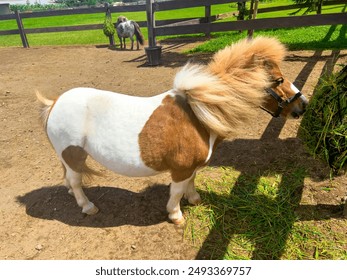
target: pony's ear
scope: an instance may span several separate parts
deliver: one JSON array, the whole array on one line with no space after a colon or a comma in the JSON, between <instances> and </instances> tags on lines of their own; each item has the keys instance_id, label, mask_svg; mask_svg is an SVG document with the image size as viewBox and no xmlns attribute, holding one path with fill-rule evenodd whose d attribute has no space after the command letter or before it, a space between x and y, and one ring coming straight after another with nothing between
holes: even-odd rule
<instances>
[{"instance_id":1,"label":"pony's ear","mask_svg":"<svg viewBox=\"0 0 347 280\"><path fill-rule=\"evenodd\" d=\"M268 60L264 60L263 63L264 68L269 71L271 71L274 67L274 63L272 61Z\"/></svg>"},{"instance_id":2,"label":"pony's ear","mask_svg":"<svg viewBox=\"0 0 347 280\"><path fill-rule=\"evenodd\" d=\"M260 56L256 54L253 54L250 59L249 64L252 67L260 67L258 66L262 67L264 65L264 61L263 57Z\"/></svg>"}]
</instances>

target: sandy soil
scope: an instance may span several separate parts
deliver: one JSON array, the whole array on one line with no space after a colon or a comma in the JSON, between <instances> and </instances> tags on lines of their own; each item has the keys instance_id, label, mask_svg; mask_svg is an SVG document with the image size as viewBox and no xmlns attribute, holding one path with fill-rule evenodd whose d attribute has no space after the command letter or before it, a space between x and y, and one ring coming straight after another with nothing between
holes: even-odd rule
<instances>
[{"instance_id":1,"label":"sandy soil","mask_svg":"<svg viewBox=\"0 0 347 280\"><path fill-rule=\"evenodd\" d=\"M82 213L74 200L62 185L62 168L46 137L39 120L39 107L34 93L35 89L49 96L57 96L68 89L81 86L94 87L132 95L147 96L158 94L171 88L174 74L188 59L205 62L209 56L188 56L180 53L195 44L183 41L163 42L162 66L148 68L143 50L129 51L112 50L103 46L45 47L27 49L21 48L0 48L0 141L1 145L0 156L0 259L195 259L198 255L198 250L183 238L183 229L168 222L165 207L168 197L169 175L164 174L148 178L127 178L112 173L97 165L106 175L102 178L97 178L86 191L87 196L101 209L96 216L87 216ZM300 158L305 161L311 160L296 137L300 120L288 121L274 120L267 114L259 109L259 117L252 128L246 127L240 134L240 139L222 144L214 155L212 165L234 164L240 170L261 168L278 157ZM327 51L306 52L290 52L282 70L307 96L311 96L324 67L334 65L337 52ZM303 204L316 205L321 204L340 205L346 190L346 177L336 179L336 188L328 194L321 192L320 187L325 184L326 169L315 161L311 167L317 171L316 180L309 179L305 184L302 199ZM340 51L340 61L347 61L347 51ZM328 208L327 216L341 215L341 211L330 213Z\"/></svg>"}]
</instances>

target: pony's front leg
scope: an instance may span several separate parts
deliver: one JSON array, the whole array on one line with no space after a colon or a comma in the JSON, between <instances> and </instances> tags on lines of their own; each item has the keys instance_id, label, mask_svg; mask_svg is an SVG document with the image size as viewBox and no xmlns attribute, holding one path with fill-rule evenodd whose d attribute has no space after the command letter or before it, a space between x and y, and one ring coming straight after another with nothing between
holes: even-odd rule
<instances>
[{"instance_id":1,"label":"pony's front leg","mask_svg":"<svg viewBox=\"0 0 347 280\"><path fill-rule=\"evenodd\" d=\"M167 210L169 214L169 218L175 225L183 224L185 220L182 214L180 207L180 202L188 187L189 183L195 175L193 175L193 176L187 179L180 182L172 182L170 188L170 197L167 206Z\"/></svg>"},{"instance_id":2,"label":"pony's front leg","mask_svg":"<svg viewBox=\"0 0 347 280\"><path fill-rule=\"evenodd\" d=\"M69 193L73 195L75 198L77 203L82 209L82 213L87 213L85 214L91 215L95 214L99 211L97 207L91 202L89 200L85 194L84 193L82 187L82 174L80 173L75 172L71 169L67 167L66 174L66 184L68 188L70 187Z\"/></svg>"},{"instance_id":3,"label":"pony's front leg","mask_svg":"<svg viewBox=\"0 0 347 280\"><path fill-rule=\"evenodd\" d=\"M118 36L120 43L120 48L122 49L123 48L122 37Z\"/></svg>"}]
</instances>

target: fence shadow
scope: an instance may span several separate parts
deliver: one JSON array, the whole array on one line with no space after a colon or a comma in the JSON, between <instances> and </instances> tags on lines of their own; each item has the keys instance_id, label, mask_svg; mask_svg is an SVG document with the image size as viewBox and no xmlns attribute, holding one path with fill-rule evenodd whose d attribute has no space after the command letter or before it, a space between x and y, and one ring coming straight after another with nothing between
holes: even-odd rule
<instances>
[{"instance_id":1,"label":"fence shadow","mask_svg":"<svg viewBox=\"0 0 347 280\"><path fill-rule=\"evenodd\" d=\"M220 232L220 228L212 228L195 259L221 259L228 254L228 249L232 236L236 234L243 234L246 238L251 235L254 246L251 259L279 259L283 253L289 235L293 225L298 220L323 220L333 218L342 218L343 205L300 205L304 184L304 180L307 176L318 181L327 178L327 170L322 163L311 158L306 152L297 138L291 138L282 140L277 138L272 139L268 136L258 140L239 139L225 142L220 145L212 158L210 166L230 166L241 172L236 181L232 183L233 187L228 196L219 197L209 192L201 192L202 197L210 197L209 201L215 202L218 204L210 206L216 211L222 211L214 214L218 217L222 215L229 217L230 227L224 229L223 236ZM281 174L281 180L275 200L264 195L255 194L262 177L270 174ZM277 214L272 217L267 216L265 220L259 218L264 216L264 209L260 208L248 213L250 208L248 204L254 201L250 196L255 196L261 201L260 205L265 207L267 211ZM234 210L224 210L217 202L228 199L229 205L233 205ZM271 121L269 126L273 127L276 125ZM291 166L291 170L285 170L287 166ZM244 217L239 221L237 217ZM247 184L243 181L247 178Z\"/></svg>"},{"instance_id":2,"label":"fence shadow","mask_svg":"<svg viewBox=\"0 0 347 280\"><path fill-rule=\"evenodd\" d=\"M284 251L287 240L295 221L299 219L308 220L316 220L343 217L343 205L300 205L304 184L304 180L306 176L318 181L326 178L329 173L327 168L307 154L300 140L296 138L278 139L285 122L283 119L271 119L260 139L237 139L233 141L226 141L219 146L213 156L210 163L211 166L231 166L241 172L231 191L227 197L220 197L216 195L211 201L221 201L228 198L231 204L235 203L236 211L243 212L241 216L245 220L239 221L232 218L235 212L225 213L217 213L217 215L228 215L233 223L222 235L217 227L212 228L197 254L196 259L223 259L228 253L229 244L233 235L242 233L245 237L250 236L247 231L251 230L254 247L251 259L280 259ZM282 178L279 185L275 203L266 196L262 197L263 203L266 207L275 207L278 202L282 202L281 209L273 209L281 212L275 217L260 222L254 223L255 217L262 215L262 209L258 209L256 213L247 213L248 196L254 194L256 190L261 177L270 173L282 174ZM296 78L294 83L301 89L317 63L317 60L308 58L307 62ZM331 55L325 58L325 62L321 75L326 71L332 71L340 51L333 51ZM290 165L295 166L295 174L288 172L283 167ZM244 177L253 178L251 183L241 184ZM306 174L304 170L310 165L313 172ZM312 56L316 57L322 55L322 51L316 51ZM294 182L295 189L288 189L289 182ZM240 199L235 200L234 197L241 197L244 205L240 205ZM202 191L203 197L211 194Z\"/></svg>"}]
</instances>

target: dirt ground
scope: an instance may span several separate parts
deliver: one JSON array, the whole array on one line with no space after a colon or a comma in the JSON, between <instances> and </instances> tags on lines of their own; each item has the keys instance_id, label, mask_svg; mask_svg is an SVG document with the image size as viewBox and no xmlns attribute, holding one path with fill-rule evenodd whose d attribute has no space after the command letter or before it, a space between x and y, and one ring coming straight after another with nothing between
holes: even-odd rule
<instances>
[{"instance_id":1,"label":"dirt ground","mask_svg":"<svg viewBox=\"0 0 347 280\"><path fill-rule=\"evenodd\" d=\"M138 51L122 51L101 46L9 48L0 48L0 175L0 259L196 259L199 251L183 237L183 229L168 222L165 207L168 197L169 175L164 174L148 178L127 178L112 173L98 166L105 173L104 177L96 179L86 191L87 195L101 210L96 216L87 216L82 213L74 200L62 185L62 171L61 166L45 135L39 119L39 107L35 95L35 88L47 96L56 96L73 87L94 87L132 95L147 96L158 94L171 88L174 76L180 66L190 60L206 62L210 57L204 55L188 56L181 53L196 43L182 41L163 42L162 64L157 67L148 67L143 49ZM312 160L296 137L300 120L285 121L273 118L259 109L259 116L253 127L246 127L240 133L240 141L230 141L220 146L212 160L212 164L226 165L235 163L237 169L261 168L278 157L294 158L313 163L310 168L316 172L316 179L306 179L301 204L339 206L346 191L346 177L340 177L335 180L336 187L329 193L320 190L327 182L326 177L327 171L321 163ZM332 65L347 60L347 51L299 51L290 52L282 68L285 75L295 82L307 97L311 96L324 67L331 70ZM337 212L327 209L327 215L333 218L342 215L341 206ZM257 144L261 138L267 146ZM337 55L341 56L336 62Z\"/></svg>"}]
</instances>

